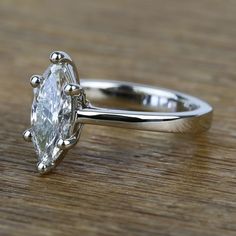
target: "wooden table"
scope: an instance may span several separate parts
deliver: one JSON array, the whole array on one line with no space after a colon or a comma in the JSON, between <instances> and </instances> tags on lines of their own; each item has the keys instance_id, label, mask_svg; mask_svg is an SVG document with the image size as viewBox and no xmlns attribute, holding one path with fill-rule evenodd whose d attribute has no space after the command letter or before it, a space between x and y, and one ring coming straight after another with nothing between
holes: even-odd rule
<instances>
[{"instance_id":1,"label":"wooden table","mask_svg":"<svg viewBox=\"0 0 236 236\"><path fill-rule=\"evenodd\" d=\"M186 235L236 235L236 0L177 0L131 0L69 1L56 0L50 1L32 1L2 0L0 4L0 167L0 235L34 236L41 235L171 235L181 236ZM147 83L186 92L206 100L214 106L215 112L213 127L209 132L195 137L180 135L134 131L122 129L88 126L84 128L79 144L69 153L64 161L53 174L41 178L35 171L35 154L31 144L22 141L21 132L29 126L30 106L32 99L32 91L28 82L30 76L35 73L42 73L48 65L48 56L51 51L56 49L68 51L79 66L81 77L94 77Z\"/></svg>"}]
</instances>

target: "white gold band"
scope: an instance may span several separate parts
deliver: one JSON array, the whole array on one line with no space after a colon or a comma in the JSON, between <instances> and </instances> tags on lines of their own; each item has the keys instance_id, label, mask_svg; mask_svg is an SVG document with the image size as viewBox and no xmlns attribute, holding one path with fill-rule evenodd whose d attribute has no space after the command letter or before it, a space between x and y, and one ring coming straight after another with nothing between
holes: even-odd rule
<instances>
[{"instance_id":1,"label":"white gold band","mask_svg":"<svg viewBox=\"0 0 236 236\"><path fill-rule=\"evenodd\" d=\"M207 130L211 124L213 108L205 102L199 99L186 94L166 89L149 86L140 84L116 81L96 80L85 80L81 80L81 86L85 91L89 100L100 104L109 102L112 105L111 101L124 105L128 103L131 110L101 108L89 105L89 107L77 111L77 118L79 123L110 126L143 130L165 132L195 133ZM140 107L138 111L133 109L134 108Z\"/></svg>"}]
</instances>

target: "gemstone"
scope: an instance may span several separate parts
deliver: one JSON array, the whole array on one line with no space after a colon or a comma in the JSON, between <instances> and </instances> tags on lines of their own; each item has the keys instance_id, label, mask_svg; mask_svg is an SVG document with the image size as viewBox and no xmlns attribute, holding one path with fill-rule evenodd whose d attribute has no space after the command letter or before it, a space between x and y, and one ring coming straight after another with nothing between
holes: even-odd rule
<instances>
[{"instance_id":1,"label":"gemstone","mask_svg":"<svg viewBox=\"0 0 236 236\"><path fill-rule=\"evenodd\" d=\"M32 106L31 120L32 128L32 139L36 152L38 155L38 161L41 163L48 164L52 163L61 155L62 151L57 147L57 143L59 139L66 139L71 135L71 131L73 99L69 96L64 93L64 88L67 83L76 83L76 79L71 75L68 65L62 64L51 64L48 68L43 75L40 82L40 86L34 89L34 100Z\"/></svg>"}]
</instances>

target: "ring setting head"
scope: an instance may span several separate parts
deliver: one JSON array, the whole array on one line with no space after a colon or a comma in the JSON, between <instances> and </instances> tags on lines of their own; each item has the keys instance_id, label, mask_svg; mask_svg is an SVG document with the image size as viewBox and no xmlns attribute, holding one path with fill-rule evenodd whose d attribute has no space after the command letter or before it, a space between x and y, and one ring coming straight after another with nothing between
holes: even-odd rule
<instances>
[{"instance_id":1,"label":"ring setting head","mask_svg":"<svg viewBox=\"0 0 236 236\"><path fill-rule=\"evenodd\" d=\"M23 138L27 141L32 141L34 147L38 157L38 162L37 166L38 172L42 174L50 172L63 158L68 150L74 146L78 141L82 127L83 126L76 121L76 111L81 107L84 100L81 96L85 92L81 93L82 89L79 84L78 72L69 56L65 52L55 51L50 56L50 60L52 63L43 74L42 76L36 75L31 77L30 82L34 92L34 97L31 114L31 128L27 130L23 133Z\"/></svg>"}]
</instances>

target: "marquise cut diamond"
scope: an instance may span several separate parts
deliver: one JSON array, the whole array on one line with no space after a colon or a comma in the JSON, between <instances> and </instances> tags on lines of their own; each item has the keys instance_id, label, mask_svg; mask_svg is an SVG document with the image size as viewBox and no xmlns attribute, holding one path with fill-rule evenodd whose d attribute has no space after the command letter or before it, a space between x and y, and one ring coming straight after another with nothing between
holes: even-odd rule
<instances>
[{"instance_id":1,"label":"marquise cut diamond","mask_svg":"<svg viewBox=\"0 0 236 236\"><path fill-rule=\"evenodd\" d=\"M64 88L67 83L76 83L75 79L70 73L68 66L63 64L51 64L43 75L42 80L39 87L34 89L34 99L32 107L31 124L32 122L32 140L39 159L39 162L47 164L52 162L58 158L62 151L57 147L57 143L60 138L64 139L70 135L71 119L72 119L71 112L73 103L73 99L64 93Z\"/></svg>"}]
</instances>

